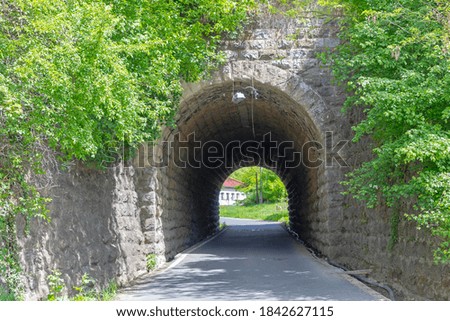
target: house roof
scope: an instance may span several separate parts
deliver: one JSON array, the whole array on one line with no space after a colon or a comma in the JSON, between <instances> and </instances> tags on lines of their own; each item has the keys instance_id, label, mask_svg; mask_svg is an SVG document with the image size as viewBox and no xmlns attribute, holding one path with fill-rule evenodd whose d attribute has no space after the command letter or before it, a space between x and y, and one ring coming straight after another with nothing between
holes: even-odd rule
<instances>
[{"instance_id":1,"label":"house roof","mask_svg":"<svg viewBox=\"0 0 450 321\"><path fill-rule=\"evenodd\" d=\"M229 178L226 179L223 185L223 187L232 187L232 188L243 185L244 183L240 181L229 177Z\"/></svg>"}]
</instances>

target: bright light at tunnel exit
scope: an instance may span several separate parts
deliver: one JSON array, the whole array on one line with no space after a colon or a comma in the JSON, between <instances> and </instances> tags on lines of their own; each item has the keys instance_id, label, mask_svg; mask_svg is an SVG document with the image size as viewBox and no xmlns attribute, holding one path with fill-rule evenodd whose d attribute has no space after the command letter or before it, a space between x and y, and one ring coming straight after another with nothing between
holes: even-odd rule
<instances>
[{"instance_id":1,"label":"bright light at tunnel exit","mask_svg":"<svg viewBox=\"0 0 450 321\"><path fill-rule=\"evenodd\" d=\"M252 166L238 169L225 179L221 188L219 196L220 212L220 216L227 217L286 222L289 222L288 205L288 194L285 186L281 179L274 171L258 166Z\"/></svg>"}]
</instances>

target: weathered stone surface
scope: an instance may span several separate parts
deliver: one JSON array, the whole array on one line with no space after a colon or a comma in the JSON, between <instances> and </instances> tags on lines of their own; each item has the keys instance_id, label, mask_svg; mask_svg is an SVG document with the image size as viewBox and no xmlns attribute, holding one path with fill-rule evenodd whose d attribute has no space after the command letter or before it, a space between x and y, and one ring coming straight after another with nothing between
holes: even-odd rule
<instances>
[{"instance_id":1,"label":"weathered stone surface","mask_svg":"<svg viewBox=\"0 0 450 321\"><path fill-rule=\"evenodd\" d=\"M29 235L21 235L20 240L22 249L21 258L24 268L24 283L26 287L27 299L38 299L46 296L48 292L47 276L56 268L62 272L69 293L75 285L80 284L81 276L85 273L96 279L98 286L103 286L113 279L124 285L145 271L145 260L142 251L143 236L137 211L137 197L133 180L133 171L129 169L117 168L102 172L76 167L67 173L62 173L56 176L56 186L47 193L54 199L50 206L50 223L33 219Z\"/></svg>"}]
</instances>

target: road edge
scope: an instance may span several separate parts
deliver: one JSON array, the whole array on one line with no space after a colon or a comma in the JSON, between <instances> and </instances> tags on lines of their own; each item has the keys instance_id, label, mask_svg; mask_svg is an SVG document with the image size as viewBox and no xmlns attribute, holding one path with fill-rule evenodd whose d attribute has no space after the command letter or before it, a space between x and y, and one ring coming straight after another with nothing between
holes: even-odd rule
<instances>
[{"instance_id":1,"label":"road edge","mask_svg":"<svg viewBox=\"0 0 450 321\"><path fill-rule=\"evenodd\" d=\"M338 269L342 271L341 273L337 273L341 277L350 283L356 286L379 301L391 301L390 299L379 292L373 289L363 282L357 279L350 275L346 274L344 269L333 265L327 260L329 259L325 257L325 259L320 257L315 254L313 249L309 248L298 236L293 234L289 228L286 223L282 223L281 225L292 238L306 248L313 258L322 264Z\"/></svg>"}]
</instances>

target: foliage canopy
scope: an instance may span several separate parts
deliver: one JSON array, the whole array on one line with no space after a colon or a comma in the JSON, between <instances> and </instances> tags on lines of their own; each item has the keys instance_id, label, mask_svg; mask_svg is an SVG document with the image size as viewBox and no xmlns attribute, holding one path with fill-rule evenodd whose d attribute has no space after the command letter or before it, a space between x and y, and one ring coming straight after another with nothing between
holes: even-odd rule
<instances>
[{"instance_id":1,"label":"foliage canopy","mask_svg":"<svg viewBox=\"0 0 450 321\"><path fill-rule=\"evenodd\" d=\"M258 198L257 191L260 196L261 188L262 185L262 201L270 203L284 201L287 196L287 192L283 183L276 173L268 169L253 166L251 167L244 167L232 173L231 177L243 182L243 186L238 187L239 190L246 193L247 198L245 199L245 203L251 203L253 204L258 203Z\"/></svg>"}]
</instances>

